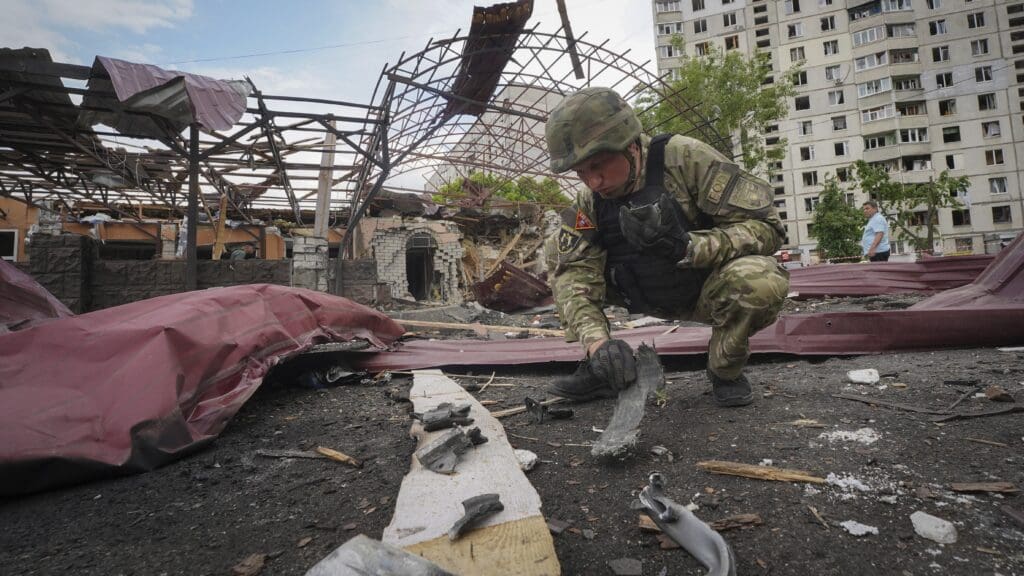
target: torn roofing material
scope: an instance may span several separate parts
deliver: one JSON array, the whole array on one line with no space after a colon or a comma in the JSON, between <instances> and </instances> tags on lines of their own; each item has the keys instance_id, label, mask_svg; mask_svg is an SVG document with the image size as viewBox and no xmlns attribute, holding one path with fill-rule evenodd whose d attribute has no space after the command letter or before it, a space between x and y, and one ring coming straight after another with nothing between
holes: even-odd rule
<instances>
[{"instance_id":1,"label":"torn roofing material","mask_svg":"<svg viewBox=\"0 0 1024 576\"><path fill-rule=\"evenodd\" d=\"M174 294L50 322L27 330L0 335L0 490L0 494L28 493L105 476L150 470L173 461L216 437L276 364L320 342L364 339L383 349L404 333L402 328L383 314L339 297L304 289L258 284Z\"/></svg>"},{"instance_id":2,"label":"torn roofing material","mask_svg":"<svg viewBox=\"0 0 1024 576\"><path fill-rule=\"evenodd\" d=\"M553 299L551 291L547 284L538 278L502 260L494 272L482 281L473 285L472 289L477 301L485 307L502 312L508 313L545 305L552 303Z\"/></svg>"},{"instance_id":3,"label":"torn roofing material","mask_svg":"<svg viewBox=\"0 0 1024 576\"><path fill-rule=\"evenodd\" d=\"M938 294L906 310L847 312L785 315L750 339L751 352L814 355L864 354L891 351L959 347L1019 345L1024 341L1024 235L1021 235L997 257L973 283L955 290ZM579 344L556 341L552 338L508 341L474 341L470 340L416 341L405 343L397 350L361 356L358 360L359 367L367 370L414 369L447 365L505 365L578 361L583 354ZM615 332L615 337L625 340L635 348L644 342L655 347L660 355L696 355L706 353L711 328L679 328L668 334L663 326Z\"/></svg>"},{"instance_id":4,"label":"torn roofing material","mask_svg":"<svg viewBox=\"0 0 1024 576\"><path fill-rule=\"evenodd\" d=\"M802 299L827 296L862 296L916 292L938 292L966 285L974 280L995 258L991 255L973 255L923 259L912 263L885 262L848 264L824 264L790 270L790 299Z\"/></svg>"},{"instance_id":5,"label":"torn roofing material","mask_svg":"<svg viewBox=\"0 0 1024 576\"><path fill-rule=\"evenodd\" d=\"M486 110L485 104L490 101L501 78L502 73L515 50L518 39L532 13L533 0L520 0L513 2L493 5L486 7L474 7L473 16L470 32L463 50L461 64L451 90L452 94L441 116L447 118L460 114L478 116Z\"/></svg>"},{"instance_id":6,"label":"torn roofing material","mask_svg":"<svg viewBox=\"0 0 1024 576\"><path fill-rule=\"evenodd\" d=\"M88 91L83 99L83 109L79 125L90 126L101 123L115 127L123 134L144 137L160 138L166 136L166 131L157 126L151 117L97 111L101 109L119 109L112 105L111 90L124 108L137 112L145 112L165 119L178 133L194 121L208 131L230 129L244 114L250 87L247 82L219 80L200 75L162 69L154 65L135 63L97 55L88 83Z\"/></svg>"}]
</instances>

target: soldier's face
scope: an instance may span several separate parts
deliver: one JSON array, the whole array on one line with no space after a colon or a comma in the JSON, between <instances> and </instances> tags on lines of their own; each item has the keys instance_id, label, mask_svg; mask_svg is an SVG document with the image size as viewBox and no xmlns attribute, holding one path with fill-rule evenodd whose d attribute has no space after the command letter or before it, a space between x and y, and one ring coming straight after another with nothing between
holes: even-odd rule
<instances>
[{"instance_id":1,"label":"soldier's face","mask_svg":"<svg viewBox=\"0 0 1024 576\"><path fill-rule=\"evenodd\" d=\"M617 198L626 195L626 184L630 174L630 163L622 152L601 152L573 166L577 175L589 189L604 198Z\"/></svg>"}]
</instances>

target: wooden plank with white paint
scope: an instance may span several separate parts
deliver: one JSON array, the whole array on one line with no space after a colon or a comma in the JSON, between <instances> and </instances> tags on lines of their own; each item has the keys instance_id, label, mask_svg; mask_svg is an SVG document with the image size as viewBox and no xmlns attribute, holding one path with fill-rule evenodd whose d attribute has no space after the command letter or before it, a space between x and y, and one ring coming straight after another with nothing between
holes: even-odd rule
<instances>
[{"instance_id":1,"label":"wooden plank with white paint","mask_svg":"<svg viewBox=\"0 0 1024 576\"><path fill-rule=\"evenodd\" d=\"M560 570L552 539L542 514L540 497L520 469L503 427L473 396L438 370L416 371L410 396L416 412L428 411L447 401L455 405L471 404L470 415L488 441L462 455L453 475L438 474L423 468L414 457L410 470L403 480L397 499L393 518L383 534L382 541L415 553L459 574L558 575ZM450 542L447 531L464 513L462 501L484 493L497 493L506 509L483 520L458 540ZM418 441L417 449L445 431L425 432L417 421L410 432Z\"/></svg>"}]
</instances>

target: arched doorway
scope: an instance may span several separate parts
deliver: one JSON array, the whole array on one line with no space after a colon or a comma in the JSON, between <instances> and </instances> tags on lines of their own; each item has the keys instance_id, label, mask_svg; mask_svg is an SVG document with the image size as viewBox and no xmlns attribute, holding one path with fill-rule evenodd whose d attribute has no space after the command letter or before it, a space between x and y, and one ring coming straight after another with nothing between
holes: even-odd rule
<instances>
[{"instance_id":1,"label":"arched doorway","mask_svg":"<svg viewBox=\"0 0 1024 576\"><path fill-rule=\"evenodd\" d=\"M434 258L437 248L437 244L433 236L427 233L416 233L409 237L406 243L406 274L408 285L408 290L415 300L429 300L433 297L434 263Z\"/></svg>"}]
</instances>

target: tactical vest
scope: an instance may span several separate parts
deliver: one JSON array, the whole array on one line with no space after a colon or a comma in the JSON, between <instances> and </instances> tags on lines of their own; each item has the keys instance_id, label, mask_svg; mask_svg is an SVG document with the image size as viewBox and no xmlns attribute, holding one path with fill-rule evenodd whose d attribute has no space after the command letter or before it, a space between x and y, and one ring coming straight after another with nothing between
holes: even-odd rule
<instances>
[{"instance_id":1,"label":"tactical vest","mask_svg":"<svg viewBox=\"0 0 1024 576\"><path fill-rule=\"evenodd\" d=\"M619 208L624 205L633 208L654 203L664 194L672 195L664 188L664 166L665 148L672 134L663 134L652 139L649 147L644 186L641 190L620 199L605 199L597 194L593 195L598 234L596 242L606 251L605 279L623 298L630 312L636 313L671 312L682 309L692 309L695 305L703 285L710 271L678 268L675 261L670 258L651 253L646 253L628 243L620 231ZM687 219L676 199L672 197L672 203L687 231L709 228L706 222L700 227Z\"/></svg>"}]
</instances>

